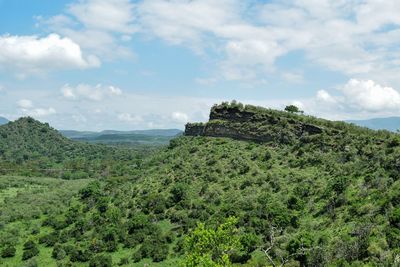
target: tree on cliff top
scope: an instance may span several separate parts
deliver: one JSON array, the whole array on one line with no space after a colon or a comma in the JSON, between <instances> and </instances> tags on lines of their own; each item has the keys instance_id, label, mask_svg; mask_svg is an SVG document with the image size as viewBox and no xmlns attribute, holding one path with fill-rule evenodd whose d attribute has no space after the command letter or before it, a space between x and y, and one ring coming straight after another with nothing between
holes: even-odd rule
<instances>
[{"instance_id":1,"label":"tree on cliff top","mask_svg":"<svg viewBox=\"0 0 400 267\"><path fill-rule=\"evenodd\" d=\"M293 105L289 105L287 106L286 106L284 110L291 113L302 113L305 111L300 110L297 106Z\"/></svg>"}]
</instances>

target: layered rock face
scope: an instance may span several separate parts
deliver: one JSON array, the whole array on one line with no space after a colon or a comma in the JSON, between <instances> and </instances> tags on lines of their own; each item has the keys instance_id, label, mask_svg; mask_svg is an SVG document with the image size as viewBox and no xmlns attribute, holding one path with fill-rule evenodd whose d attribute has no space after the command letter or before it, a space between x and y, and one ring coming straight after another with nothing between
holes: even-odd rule
<instances>
[{"instance_id":1,"label":"layered rock face","mask_svg":"<svg viewBox=\"0 0 400 267\"><path fill-rule=\"evenodd\" d=\"M242 140L249 140L259 142L279 141L284 142L289 142L293 139L305 136L315 135L323 133L323 128L312 124L302 122L289 117L279 116L273 112L270 112L266 109L258 109L256 107L248 108L242 108L226 104L213 107L210 114L210 119L208 123L187 123L185 130L185 136L192 136L227 137Z\"/></svg>"}]
</instances>

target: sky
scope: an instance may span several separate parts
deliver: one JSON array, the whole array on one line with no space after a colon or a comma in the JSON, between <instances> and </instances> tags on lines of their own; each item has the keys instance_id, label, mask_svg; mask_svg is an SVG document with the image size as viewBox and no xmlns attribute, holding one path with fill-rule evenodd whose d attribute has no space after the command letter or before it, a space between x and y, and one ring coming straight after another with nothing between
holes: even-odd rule
<instances>
[{"instance_id":1,"label":"sky","mask_svg":"<svg viewBox=\"0 0 400 267\"><path fill-rule=\"evenodd\" d=\"M400 0L158 0L0 0L0 116L13 120L23 116L31 116L41 121L48 122L57 129L98 130L110 129L125 130L160 128L183 128L186 122L206 121L212 104L234 100L249 104L281 109L290 104L296 104L308 114L334 120L359 119L400 115Z\"/></svg>"}]
</instances>

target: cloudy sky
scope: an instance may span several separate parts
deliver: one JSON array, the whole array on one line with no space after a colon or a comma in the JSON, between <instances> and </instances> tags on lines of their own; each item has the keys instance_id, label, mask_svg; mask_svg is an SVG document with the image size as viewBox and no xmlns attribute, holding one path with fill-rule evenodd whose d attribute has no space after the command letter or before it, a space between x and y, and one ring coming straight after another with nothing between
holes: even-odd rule
<instances>
[{"instance_id":1,"label":"cloudy sky","mask_svg":"<svg viewBox=\"0 0 400 267\"><path fill-rule=\"evenodd\" d=\"M298 104L306 113L332 119L353 119L400 115L400 1L396 0L146 0L139 1L128 0L0 0L0 115L12 119L28 115L49 123L59 129L97 130L110 129L180 128L188 121L203 121L207 119L209 108L213 103L234 99L247 103L276 108L281 108L288 104Z\"/></svg>"}]
</instances>

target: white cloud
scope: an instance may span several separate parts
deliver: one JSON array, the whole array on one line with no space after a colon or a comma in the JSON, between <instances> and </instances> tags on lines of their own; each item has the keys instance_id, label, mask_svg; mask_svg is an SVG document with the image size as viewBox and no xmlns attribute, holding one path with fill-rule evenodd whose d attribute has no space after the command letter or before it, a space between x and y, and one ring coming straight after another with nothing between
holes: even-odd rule
<instances>
[{"instance_id":1,"label":"white cloud","mask_svg":"<svg viewBox=\"0 0 400 267\"><path fill-rule=\"evenodd\" d=\"M87 84L79 84L75 87L69 86L71 85L65 84L61 89L62 96L67 99L73 100L84 99L94 101L100 101L107 97L119 96L122 94L122 90L120 88L112 86L105 86L101 84L97 84L96 86L92 86Z\"/></svg>"},{"instance_id":2,"label":"white cloud","mask_svg":"<svg viewBox=\"0 0 400 267\"><path fill-rule=\"evenodd\" d=\"M356 108L363 110L371 111L392 110L400 110L400 93L396 90L394 88L380 85L371 80L363 80L351 79L347 84L343 86L340 90L343 94L348 104Z\"/></svg>"},{"instance_id":3,"label":"white cloud","mask_svg":"<svg viewBox=\"0 0 400 267\"><path fill-rule=\"evenodd\" d=\"M109 86L108 89L110 94L113 95L120 95L122 94L122 90L119 88L113 86Z\"/></svg>"},{"instance_id":4,"label":"white cloud","mask_svg":"<svg viewBox=\"0 0 400 267\"><path fill-rule=\"evenodd\" d=\"M134 5L128 0L81 0L76 3L71 4L68 9L68 12L78 19L87 28L129 34L133 33L136 29L133 23L133 14L132 16Z\"/></svg>"},{"instance_id":5,"label":"white cloud","mask_svg":"<svg viewBox=\"0 0 400 267\"><path fill-rule=\"evenodd\" d=\"M330 95L327 91L323 90L318 90L320 91L317 91L316 99L322 102L331 104L335 104L337 101L334 97Z\"/></svg>"},{"instance_id":6,"label":"white cloud","mask_svg":"<svg viewBox=\"0 0 400 267\"><path fill-rule=\"evenodd\" d=\"M173 112L171 116L173 120L177 121L175 122L183 123L187 123L189 121L189 117L186 113L180 112Z\"/></svg>"},{"instance_id":7,"label":"white cloud","mask_svg":"<svg viewBox=\"0 0 400 267\"><path fill-rule=\"evenodd\" d=\"M398 116L400 112L400 92L391 87L381 85L372 80L367 80L351 79L346 83L337 87L333 92L329 92L326 90L319 90L314 98L307 99L303 99L304 109L307 113L326 118L339 120L346 119L362 119L376 117Z\"/></svg>"},{"instance_id":8,"label":"white cloud","mask_svg":"<svg viewBox=\"0 0 400 267\"><path fill-rule=\"evenodd\" d=\"M56 110L55 109L51 107L47 108L36 108L31 100L27 99L22 99L16 102L18 106L24 114L29 116L36 117L42 117L54 114L56 113Z\"/></svg>"},{"instance_id":9,"label":"white cloud","mask_svg":"<svg viewBox=\"0 0 400 267\"><path fill-rule=\"evenodd\" d=\"M120 113L122 114L118 114L118 120L125 122L127 122L135 124L141 123L143 122L143 118L142 117L138 115L134 115L127 113Z\"/></svg>"},{"instance_id":10,"label":"white cloud","mask_svg":"<svg viewBox=\"0 0 400 267\"><path fill-rule=\"evenodd\" d=\"M28 115L34 117L43 117L55 114L56 112L56 110L54 108L50 107L48 108L37 108L25 110L23 111Z\"/></svg>"},{"instance_id":11,"label":"white cloud","mask_svg":"<svg viewBox=\"0 0 400 267\"><path fill-rule=\"evenodd\" d=\"M29 109L33 107L33 104L31 100L26 99L22 99L17 102L17 103L19 107L25 109Z\"/></svg>"},{"instance_id":12,"label":"white cloud","mask_svg":"<svg viewBox=\"0 0 400 267\"><path fill-rule=\"evenodd\" d=\"M28 75L34 73L39 73L52 70L69 69L83 69L100 66L100 62L96 57L92 56L84 57L79 45L68 38L63 38L56 34L51 34L46 37L41 38L37 36L14 36L6 35L0 36L0 68L10 69L19 72L23 75Z\"/></svg>"},{"instance_id":13,"label":"white cloud","mask_svg":"<svg viewBox=\"0 0 400 267\"><path fill-rule=\"evenodd\" d=\"M304 82L304 78L302 73L294 72L285 72L282 74L282 78L289 82L294 83L300 83Z\"/></svg>"},{"instance_id":14,"label":"white cloud","mask_svg":"<svg viewBox=\"0 0 400 267\"><path fill-rule=\"evenodd\" d=\"M253 1L225 0L220 1L204 0L151 0L138 3L137 10L139 23L143 33L160 38L173 44L186 46L206 55L210 49L218 55L217 62L220 72L219 76L229 80L238 80L261 79L276 70L276 61L281 57L297 51L304 52L306 59L332 70L353 77L365 78L375 74L375 76L384 75L393 69L400 70L400 49L397 45L400 41L400 4L398 0L377 1L373 0L357 1L304 0L284 1L268 1L264 3L257 3ZM390 78L400 84L400 79L391 74Z\"/></svg>"},{"instance_id":15,"label":"white cloud","mask_svg":"<svg viewBox=\"0 0 400 267\"><path fill-rule=\"evenodd\" d=\"M110 60L118 58L128 58L134 55L125 43L132 39L132 34L138 31L134 13L135 6L130 0L77 0L68 6L64 13L53 16L49 18L37 17L38 25L50 30L64 35L80 45L84 51L89 51L94 54L103 59Z\"/></svg>"}]
</instances>

